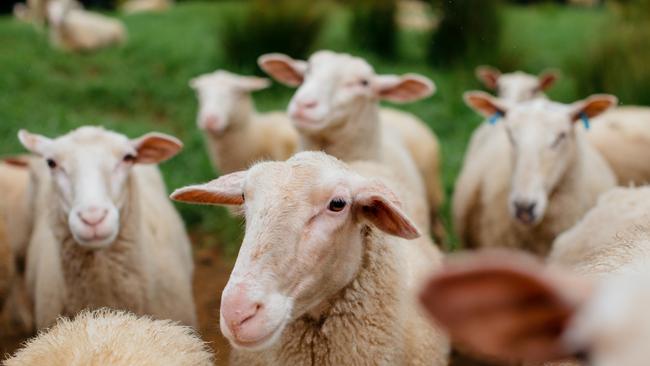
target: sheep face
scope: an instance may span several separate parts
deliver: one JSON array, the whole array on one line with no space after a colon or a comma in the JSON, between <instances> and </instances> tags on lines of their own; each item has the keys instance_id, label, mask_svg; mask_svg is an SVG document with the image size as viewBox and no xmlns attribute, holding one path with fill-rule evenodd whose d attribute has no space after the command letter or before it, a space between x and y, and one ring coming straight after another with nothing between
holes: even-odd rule
<instances>
[{"instance_id":1,"label":"sheep face","mask_svg":"<svg viewBox=\"0 0 650 366\"><path fill-rule=\"evenodd\" d=\"M241 113L250 113L251 107L249 93L267 88L270 84L269 80L264 78L242 76L219 70L212 73L202 75L193 79L188 84L196 91L199 102L199 111L197 117L197 124L200 129L213 135L220 135L232 127L237 128L232 123L237 121L241 122L246 118L238 118Z\"/></svg>"},{"instance_id":2,"label":"sheep face","mask_svg":"<svg viewBox=\"0 0 650 366\"><path fill-rule=\"evenodd\" d=\"M373 226L385 232L407 238L413 238L419 235L415 226L402 212L395 194L380 182L364 178L350 171L339 161L323 153L303 152L284 162L269 162L257 164L247 171L229 174L207 184L187 187L175 191L171 198L187 202L243 205L246 219L246 233L233 271L222 296L220 325L222 332L236 348L262 349L273 345L290 322L306 314L317 317L326 307L329 299L351 282L361 266L364 237L368 226Z\"/></svg>"},{"instance_id":3,"label":"sheep face","mask_svg":"<svg viewBox=\"0 0 650 366\"><path fill-rule=\"evenodd\" d=\"M476 69L476 76L489 88L496 91L499 97L504 100L512 102L521 102L538 98L544 96L544 92L554 84L558 77L556 72L552 71L546 71L538 76L529 74L519 71L511 73L502 74L500 71L488 66L482 66Z\"/></svg>"},{"instance_id":4,"label":"sheep face","mask_svg":"<svg viewBox=\"0 0 650 366\"><path fill-rule=\"evenodd\" d=\"M154 133L145 135L139 139L131 140L122 135L95 127L82 127L58 138L52 139L23 130L19 131L19 139L26 148L45 159L50 170L57 204L64 214L71 233L77 243L86 248L99 249L107 246L114 242L120 230L120 213L128 198L128 178L135 163L155 163L168 159L177 153L182 145L178 140L170 136Z\"/></svg>"},{"instance_id":5,"label":"sheep face","mask_svg":"<svg viewBox=\"0 0 650 366\"><path fill-rule=\"evenodd\" d=\"M299 87L290 102L288 112L298 130L304 133L318 133L323 130L340 128L354 115L362 113L381 99L397 102L407 102L419 100L432 94L435 89L434 84L427 78L416 75L377 75L369 64L365 60L345 54L341 54L328 51L320 51L311 56L309 61L294 60L285 55L277 54L263 55L259 60L260 67L277 80L287 85Z\"/></svg>"},{"instance_id":6,"label":"sheep face","mask_svg":"<svg viewBox=\"0 0 650 366\"><path fill-rule=\"evenodd\" d=\"M543 219L548 204L549 196L556 188L578 155L575 125L582 117L593 118L616 104L616 98L611 96L594 96L584 101L577 102L572 105L564 105L544 100L537 100L516 104L504 102L485 93L466 93L466 102L482 114L492 116L498 113L502 118L503 127L510 141L513 165L509 203L510 212L517 221L525 225L532 226L539 224Z\"/></svg>"}]
</instances>

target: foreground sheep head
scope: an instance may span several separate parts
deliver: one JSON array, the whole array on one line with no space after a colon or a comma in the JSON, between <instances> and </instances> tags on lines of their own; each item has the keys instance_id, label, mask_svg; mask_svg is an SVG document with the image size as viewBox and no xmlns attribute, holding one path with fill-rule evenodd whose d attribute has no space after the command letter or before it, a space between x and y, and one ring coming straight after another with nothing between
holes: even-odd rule
<instances>
[{"instance_id":1,"label":"foreground sheep head","mask_svg":"<svg viewBox=\"0 0 650 366\"><path fill-rule=\"evenodd\" d=\"M650 276L646 273L627 273L614 275L600 280L576 276L556 268L548 268L529 256L505 252L489 252L476 255L467 255L450 262L446 269L435 275L427 284L421 294L421 299L427 310L449 333L454 341L467 350L500 363L517 364L537 364L575 356L587 357L591 366L646 366L650 355L646 343L650 336L650 320L646 315L650 300Z\"/></svg>"},{"instance_id":2,"label":"foreground sheep head","mask_svg":"<svg viewBox=\"0 0 650 366\"><path fill-rule=\"evenodd\" d=\"M258 61L261 68L278 81L288 86L299 87L290 102L288 112L298 129L304 133L317 133L324 129L338 127L338 123L344 123L348 116L368 108L368 104L383 100L402 103L415 101L433 95L435 88L433 82L427 78L416 74L409 74L401 76L393 75L377 75L371 66L363 59L346 54L335 53L330 51L319 51L312 55L308 61L296 60L282 54L269 54L261 56Z\"/></svg>"},{"instance_id":3,"label":"foreground sheep head","mask_svg":"<svg viewBox=\"0 0 650 366\"><path fill-rule=\"evenodd\" d=\"M610 95L594 95L584 100L568 105L551 102L547 100L536 100L516 104L507 102L483 92L467 92L464 97L466 104L484 116L492 118L500 118L510 141L513 165L509 203L509 208L514 218L526 225L536 225L542 221L548 204L549 196L567 172L568 167L578 152L575 124L583 119L596 117L617 104L617 98Z\"/></svg>"},{"instance_id":4,"label":"foreground sheep head","mask_svg":"<svg viewBox=\"0 0 650 366\"><path fill-rule=\"evenodd\" d=\"M199 102L199 112L197 116L197 124L200 129L216 135L222 134L229 128L232 121L242 120L236 117L237 113L246 112L251 110L249 93L270 87L270 80L263 78L237 75L223 70L218 70L212 73L204 74L190 80L189 85L196 91Z\"/></svg>"},{"instance_id":5,"label":"foreground sheep head","mask_svg":"<svg viewBox=\"0 0 650 366\"><path fill-rule=\"evenodd\" d=\"M17 134L23 146L33 153L45 158L50 169L58 204L67 218L69 228L76 242L81 246L94 249L103 248L114 242L119 232L121 210L128 198L128 178L134 164L155 164L166 160L177 154L182 147L182 143L174 137L159 133L150 133L136 139L130 140L123 135L96 127L82 127L63 136L54 139L22 130Z\"/></svg>"},{"instance_id":6,"label":"foreground sheep head","mask_svg":"<svg viewBox=\"0 0 650 366\"><path fill-rule=\"evenodd\" d=\"M316 314L326 305L327 300L351 282L361 266L363 239L370 225L390 234L406 238L419 237L418 230L401 209L395 194L379 181L367 179L347 169L344 164L332 157L320 152L302 152L285 162L266 162L257 164L248 170L229 174L202 185L189 186L175 191L171 197L176 200L202 204L229 205L242 205L246 219L246 233L234 269L222 296L220 325L222 332L236 348L261 349L272 346L289 323L307 313Z\"/></svg>"},{"instance_id":7,"label":"foreground sheep head","mask_svg":"<svg viewBox=\"0 0 650 366\"><path fill-rule=\"evenodd\" d=\"M522 102L544 96L544 92L552 87L559 76L557 72L552 70L543 71L539 76L529 74L519 71L511 73L502 73L497 69L487 66L481 66L476 69L476 75L479 80L483 82L486 87L497 92L497 95L504 100L515 102Z\"/></svg>"}]
</instances>

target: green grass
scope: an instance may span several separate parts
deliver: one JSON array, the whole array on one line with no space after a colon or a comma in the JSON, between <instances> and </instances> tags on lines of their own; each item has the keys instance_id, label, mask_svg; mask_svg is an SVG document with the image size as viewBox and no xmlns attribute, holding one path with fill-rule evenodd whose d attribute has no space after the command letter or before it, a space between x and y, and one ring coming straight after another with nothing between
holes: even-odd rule
<instances>
[{"instance_id":1,"label":"green grass","mask_svg":"<svg viewBox=\"0 0 650 366\"><path fill-rule=\"evenodd\" d=\"M202 138L195 126L196 100L187 83L191 77L226 65L226 58L219 44L218 32L224 21L224 15L239 11L246 4L237 0L207 3L182 3L167 13L124 17L129 33L129 41L125 46L89 54L64 54L48 47L46 35L6 17L0 20L0 154L15 154L23 151L16 138L16 132L22 128L52 136L60 135L75 127L86 124L100 124L133 137L151 130L157 130L173 134L182 139L186 146L182 154L161 166L170 189L211 179L214 175L205 152ZM461 96L464 91L480 87L469 69L440 70L429 67L424 60L429 35L402 31L398 41L400 57L394 60L385 60L366 53L356 51L348 35L349 14L342 8L332 5L332 13L321 37L317 42L317 47L351 52L367 58L380 73L418 72L431 77L438 85L438 93L430 99L399 107L414 113L429 123L441 140L444 157L443 173L447 198L451 197L452 190L471 131L480 123L480 118L462 104ZM584 55L608 17L604 10L545 7L507 8L504 15L505 54L512 59L512 64L529 71L537 72L546 67L562 67ZM241 237L241 221L230 217L224 209L186 205L177 205L192 232L205 240L204 245L221 245L230 253L234 253ZM276 86L255 95L259 110L284 109L292 93L288 88ZM574 80L566 74L551 96L566 101L576 100ZM451 230L448 204L445 210L445 222Z\"/></svg>"}]
</instances>

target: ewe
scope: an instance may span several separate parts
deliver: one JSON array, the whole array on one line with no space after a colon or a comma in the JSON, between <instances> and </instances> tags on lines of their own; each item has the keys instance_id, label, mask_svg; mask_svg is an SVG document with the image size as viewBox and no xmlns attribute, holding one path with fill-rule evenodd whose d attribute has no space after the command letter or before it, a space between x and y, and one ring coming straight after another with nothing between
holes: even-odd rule
<instances>
[{"instance_id":1,"label":"ewe","mask_svg":"<svg viewBox=\"0 0 650 366\"><path fill-rule=\"evenodd\" d=\"M128 14L133 14L143 12L156 12L165 11L169 9L173 4L173 0L128 0L120 6L120 10Z\"/></svg>"},{"instance_id":2,"label":"ewe","mask_svg":"<svg viewBox=\"0 0 650 366\"><path fill-rule=\"evenodd\" d=\"M206 344L199 338L191 328L179 325L167 320L153 320L148 317L138 317L129 313L106 309L93 311L84 311L72 320L62 318L51 328L30 340L12 357L4 361L4 366L39 366L43 365L60 366L102 365L109 366L156 366L163 365L186 366L206 366L213 365L213 356Z\"/></svg>"},{"instance_id":3,"label":"ewe","mask_svg":"<svg viewBox=\"0 0 650 366\"><path fill-rule=\"evenodd\" d=\"M78 7L75 7L74 2L63 0L49 0L47 3L47 19L50 30L50 41L56 47L68 51L89 51L125 42L126 38L126 30L121 21L98 13L88 11Z\"/></svg>"},{"instance_id":4,"label":"ewe","mask_svg":"<svg viewBox=\"0 0 650 366\"><path fill-rule=\"evenodd\" d=\"M250 93L267 88L271 84L267 79L249 76L241 76L225 71L219 70L212 73L202 75L191 80L189 84L197 93L199 104L199 111L197 115L197 124L205 135L211 159L216 170L222 174L246 169L256 162L262 160L286 160L296 152L298 143L298 136L285 112L276 112L257 114Z\"/></svg>"},{"instance_id":5,"label":"ewe","mask_svg":"<svg viewBox=\"0 0 650 366\"><path fill-rule=\"evenodd\" d=\"M454 223L460 238L468 248L493 246L516 247L523 248L541 255L547 254L555 237L575 224L596 202L598 195L615 186L615 178L606 162L584 137L584 130L576 127L583 116L593 118L617 103L614 96L596 95L569 105L559 104L542 99L514 104L494 98L484 92L470 92L465 95L466 104L487 117L499 114L502 120L493 128L502 129L501 133L493 133L472 161L466 161L459 180L465 185L454 201Z\"/></svg>"},{"instance_id":6,"label":"ewe","mask_svg":"<svg viewBox=\"0 0 650 366\"><path fill-rule=\"evenodd\" d=\"M440 266L441 254L428 237L407 241L419 237L418 229L403 212L398 196L405 196L404 188L389 180L393 174L385 167L368 161L348 165L321 152L301 152L285 162L263 162L243 171L226 175L206 184L182 188L172 194L172 199L203 204L241 205L246 216L246 234L230 279L222 295L220 328L234 347L232 365L447 365L448 342L437 329L429 325L417 308L413 291L428 270Z\"/></svg>"},{"instance_id":7,"label":"ewe","mask_svg":"<svg viewBox=\"0 0 650 366\"><path fill-rule=\"evenodd\" d=\"M192 326L196 321L191 285L193 266L189 242L182 220L167 198L163 182L157 167L140 164L155 164L171 158L182 148L179 140L163 134L151 133L131 141L122 135L96 127L83 127L55 139L20 131L19 137L23 145L32 152L44 158L51 172L39 181L33 232L28 250L26 274L28 290L34 302L35 320L37 328L51 326L59 315L71 316L86 308L110 307L179 321Z\"/></svg>"},{"instance_id":8,"label":"ewe","mask_svg":"<svg viewBox=\"0 0 650 366\"><path fill-rule=\"evenodd\" d=\"M645 184L650 183L650 165L644 160L650 153L650 107L626 106L612 109L592 121L587 138L599 151L609 164L616 176L619 184L626 185L631 184ZM521 72L501 74L498 70L484 66L477 69L477 75L488 88L498 91L498 95L501 99L519 102L537 98L545 98L543 91L547 90L557 78L556 74L547 72L537 77ZM486 124L482 124L472 136L468 156L476 153L477 149L493 129Z\"/></svg>"},{"instance_id":9,"label":"ewe","mask_svg":"<svg viewBox=\"0 0 650 366\"><path fill-rule=\"evenodd\" d=\"M379 110L379 99L402 103L419 100L434 93L434 84L427 78L412 74L402 76L390 75L377 75L365 60L345 54L340 54L329 51L320 51L311 56L309 61L294 60L285 55L275 54L263 55L258 62L261 68L281 83L298 88L289 105L288 112L299 132L303 150L321 150L347 162L358 160L380 161L391 167L396 174L407 182L405 188L414 195L423 197L421 211L410 214L424 229L432 222L434 234L438 239L444 236L444 230L437 216L443 199L439 170L440 151L436 137L421 121L408 113L389 110Z\"/></svg>"},{"instance_id":10,"label":"ewe","mask_svg":"<svg viewBox=\"0 0 650 366\"><path fill-rule=\"evenodd\" d=\"M645 314L650 303L650 275L646 262L644 268L636 265L647 261L648 234L627 241L612 237L600 236L604 231L613 234L614 230L598 230L611 227L609 221L604 226L601 219L605 217L614 219L616 229L627 229L617 216L621 209L639 203L638 195L624 204L616 203L619 193L613 193L595 208L597 220L586 225L579 224L574 230L580 231L583 239L594 239L599 243L583 252L581 259L572 263L584 273L598 273L603 277L580 276L557 267L546 267L527 256L510 253L484 253L454 262L432 279L422 293L421 298L429 311L449 332L453 340L466 349L493 361L510 364L543 365L582 365L578 360L556 361L565 358L583 359L591 366L646 366L650 357L647 342L650 337L650 320ZM605 254L611 244L622 257L613 258ZM628 260L631 256L640 261L636 264ZM646 214L650 205L644 204ZM649 192L644 193L646 200Z\"/></svg>"}]
</instances>

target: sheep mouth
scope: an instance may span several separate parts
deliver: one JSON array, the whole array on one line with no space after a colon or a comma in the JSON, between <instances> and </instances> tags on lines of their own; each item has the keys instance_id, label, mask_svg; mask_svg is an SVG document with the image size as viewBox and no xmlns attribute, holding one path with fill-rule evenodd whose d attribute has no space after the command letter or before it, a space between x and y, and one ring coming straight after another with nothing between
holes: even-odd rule
<instances>
[{"instance_id":1,"label":"sheep mouth","mask_svg":"<svg viewBox=\"0 0 650 366\"><path fill-rule=\"evenodd\" d=\"M286 322L282 321L272 330L265 334L254 339L241 339L233 334L230 340L233 346L240 349L255 350L259 350L267 348L271 346L274 342L274 341L285 328Z\"/></svg>"}]
</instances>

